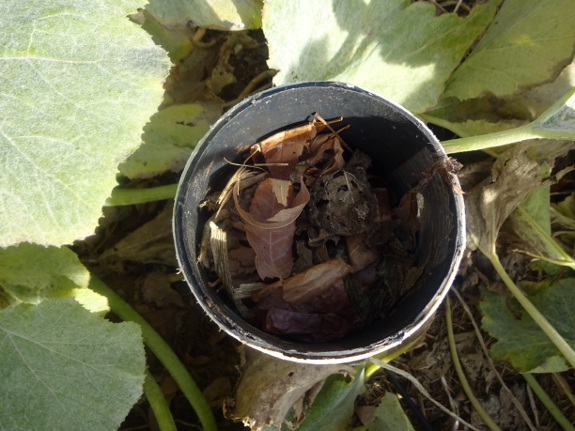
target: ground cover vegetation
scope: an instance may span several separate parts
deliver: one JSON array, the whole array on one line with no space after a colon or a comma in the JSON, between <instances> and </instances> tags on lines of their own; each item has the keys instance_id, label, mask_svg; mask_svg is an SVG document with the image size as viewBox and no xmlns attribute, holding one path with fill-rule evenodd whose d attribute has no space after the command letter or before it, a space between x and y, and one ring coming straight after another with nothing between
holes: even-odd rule
<instances>
[{"instance_id":1,"label":"ground cover vegetation","mask_svg":"<svg viewBox=\"0 0 575 431\"><path fill-rule=\"evenodd\" d=\"M575 4L570 0L408 1L304 0L151 0L148 5L131 0L83 2L58 0L37 3L8 1L0 4L0 112L0 428L8 430L218 429L385 430L435 429L574 430L575 302L575 207L571 151L575 137ZM177 267L172 234L172 206L179 174L198 141L224 112L250 94L275 85L306 80L338 80L362 86L398 102L431 126L452 158L462 164L459 176L466 204L468 249L451 293L426 333L395 353L356 365L303 365L277 360L240 346L211 323L195 303Z\"/></svg>"}]
</instances>

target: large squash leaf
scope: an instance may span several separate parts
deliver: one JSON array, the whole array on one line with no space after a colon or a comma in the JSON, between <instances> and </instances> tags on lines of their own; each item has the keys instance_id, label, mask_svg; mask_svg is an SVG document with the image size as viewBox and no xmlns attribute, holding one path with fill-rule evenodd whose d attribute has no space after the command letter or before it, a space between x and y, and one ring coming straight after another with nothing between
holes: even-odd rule
<instances>
[{"instance_id":1,"label":"large squash leaf","mask_svg":"<svg viewBox=\"0 0 575 431\"><path fill-rule=\"evenodd\" d=\"M261 27L261 12L263 5L263 0L150 0L146 8L156 19L164 24L171 25L192 23L190 24L221 30L235 30L256 29Z\"/></svg>"},{"instance_id":2,"label":"large squash leaf","mask_svg":"<svg viewBox=\"0 0 575 431\"><path fill-rule=\"evenodd\" d=\"M117 164L139 146L142 127L162 100L162 80L166 75L169 64L166 54L154 44L145 32L125 17L142 3L134 0L96 0L88 2L73 0L56 0L48 2L37 2L8 0L0 3L0 110L2 117L0 124L0 246L4 247L23 241L59 245L91 234L101 212L102 205L116 183Z\"/></svg>"},{"instance_id":3,"label":"large squash leaf","mask_svg":"<svg viewBox=\"0 0 575 431\"><path fill-rule=\"evenodd\" d=\"M488 92L500 96L512 95L526 89L555 79L564 67L572 61L575 48L575 27L573 23L575 15L575 3L571 0L505 0L493 23L466 60L450 79L445 95L457 97L461 100L473 98Z\"/></svg>"},{"instance_id":4,"label":"large squash leaf","mask_svg":"<svg viewBox=\"0 0 575 431\"><path fill-rule=\"evenodd\" d=\"M221 112L216 108L209 105L195 104L171 105L152 116L149 123L144 127L144 132L142 136L143 144L119 166L120 171L125 175L131 178L139 177L144 178L151 177L169 170L180 171L184 166L197 142L207 133L211 124L219 118Z\"/></svg>"},{"instance_id":5,"label":"large squash leaf","mask_svg":"<svg viewBox=\"0 0 575 431\"><path fill-rule=\"evenodd\" d=\"M73 251L64 246L58 248L53 246L45 247L35 244L21 243L17 246L11 246L5 249L0 248L0 308L9 305L14 305L24 302L31 304L37 304L48 298L72 296L91 312L107 310L107 300L88 288L90 276L88 271Z\"/></svg>"},{"instance_id":6,"label":"large squash leaf","mask_svg":"<svg viewBox=\"0 0 575 431\"><path fill-rule=\"evenodd\" d=\"M281 69L275 80L276 84L310 80L338 80L366 87L403 105L413 112L419 113L436 104L445 82L476 38L483 32L493 17L500 0L492 0L486 5L476 7L467 18L463 19L453 14L445 14L436 18L434 6L420 2L412 3L408 0L394 0L365 2L358 0L319 0L313 3L313 8L306 0L276 0L266 3L263 18L263 28L270 46L270 67Z\"/></svg>"},{"instance_id":7,"label":"large squash leaf","mask_svg":"<svg viewBox=\"0 0 575 431\"><path fill-rule=\"evenodd\" d=\"M0 429L15 431L42 431L46 430L73 431L81 430L100 431L115 431L141 394L145 368L145 357L139 325L128 322L117 324L108 322L84 309L71 298L47 300L36 306L23 304L0 311Z\"/></svg>"}]
</instances>

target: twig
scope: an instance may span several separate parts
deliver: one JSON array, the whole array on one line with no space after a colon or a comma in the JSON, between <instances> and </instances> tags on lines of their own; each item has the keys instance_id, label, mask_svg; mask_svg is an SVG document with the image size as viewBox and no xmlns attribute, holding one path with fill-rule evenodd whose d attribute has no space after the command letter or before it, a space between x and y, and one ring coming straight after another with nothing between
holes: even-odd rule
<instances>
[{"instance_id":1,"label":"twig","mask_svg":"<svg viewBox=\"0 0 575 431\"><path fill-rule=\"evenodd\" d=\"M562 376L556 373L552 373L552 377L557 386L559 386L565 394L572 404L574 407L575 405L575 398L571 392L570 388L567 385Z\"/></svg>"},{"instance_id":2,"label":"twig","mask_svg":"<svg viewBox=\"0 0 575 431\"><path fill-rule=\"evenodd\" d=\"M451 411L445 407L440 403L433 398L415 377L408 373L404 371L372 357L367 360L385 369L390 370L397 374L398 374L407 379L427 398L434 404L443 411L450 416L454 418L471 429L475 431L479 431L479 429L470 424Z\"/></svg>"},{"instance_id":3,"label":"twig","mask_svg":"<svg viewBox=\"0 0 575 431\"><path fill-rule=\"evenodd\" d=\"M534 426L527 413L523 408L521 404L513 394L509 388L505 383L499 372L498 372L485 344L483 337L470 309L456 289L452 287L452 291L457 297L471 321L483 352L491 368L494 372L499 382L507 393L515 406L531 431L537 431L537 428Z\"/></svg>"},{"instance_id":4,"label":"twig","mask_svg":"<svg viewBox=\"0 0 575 431\"><path fill-rule=\"evenodd\" d=\"M475 396L466 378L461 365L455 344L452 321L451 308L449 297L446 297L446 304L445 313L448 338L453 364L463 389L474 408L487 426L493 431L502 431L499 427L484 409L477 398Z\"/></svg>"},{"instance_id":5,"label":"twig","mask_svg":"<svg viewBox=\"0 0 575 431\"><path fill-rule=\"evenodd\" d=\"M533 392L530 386L528 384L527 388L527 392L531 407L534 415L536 425L539 429L540 426L539 417L537 409L533 395Z\"/></svg>"},{"instance_id":6,"label":"twig","mask_svg":"<svg viewBox=\"0 0 575 431\"><path fill-rule=\"evenodd\" d=\"M438 8L441 12L446 13L448 13L449 12L445 9L439 4L438 4L436 0L430 0L431 3Z\"/></svg>"},{"instance_id":7,"label":"twig","mask_svg":"<svg viewBox=\"0 0 575 431\"><path fill-rule=\"evenodd\" d=\"M204 431L217 431L217 425L209 404L185 367L174 352L169 346L144 318L110 288L96 276L92 274L90 279L89 288L107 298L110 309L124 321L131 321L140 325L144 341L161 362L178 385L194 409L204 428Z\"/></svg>"},{"instance_id":8,"label":"twig","mask_svg":"<svg viewBox=\"0 0 575 431\"><path fill-rule=\"evenodd\" d=\"M340 137L338 133L348 128L344 127L337 131L336 131L329 125L333 122L337 121L341 121L343 118L341 117L337 120L333 121L329 121L329 122L323 119L318 113L314 113L313 116L319 120L334 134L338 137L345 148L349 151L351 151L351 149L347 143Z\"/></svg>"},{"instance_id":9,"label":"twig","mask_svg":"<svg viewBox=\"0 0 575 431\"><path fill-rule=\"evenodd\" d=\"M459 414L456 403L452 396L446 380L444 375L442 375L440 379L440 380L445 391L448 397L450 405L453 411L457 414ZM451 428L454 431L458 429L459 427L459 422L456 420Z\"/></svg>"},{"instance_id":10,"label":"twig","mask_svg":"<svg viewBox=\"0 0 575 431\"><path fill-rule=\"evenodd\" d=\"M198 27L192 38L192 43L196 46L200 48L210 48L216 43L217 39L214 39L209 42L202 42L201 40L204 36L206 33L207 29L204 27Z\"/></svg>"},{"instance_id":11,"label":"twig","mask_svg":"<svg viewBox=\"0 0 575 431\"><path fill-rule=\"evenodd\" d=\"M528 373L524 373L523 376L529 385L550 413L562 428L566 431L575 431L575 428L563 414L559 408L555 404L535 379L532 374Z\"/></svg>"},{"instance_id":12,"label":"twig","mask_svg":"<svg viewBox=\"0 0 575 431\"><path fill-rule=\"evenodd\" d=\"M143 389L157 421L161 431L177 431L175 423L168 404L159 386L150 372L146 369L146 375Z\"/></svg>"},{"instance_id":13,"label":"twig","mask_svg":"<svg viewBox=\"0 0 575 431\"><path fill-rule=\"evenodd\" d=\"M448 0L440 3L441 6L446 7L455 5L455 7L452 13L456 14L460 6L468 12L472 11L471 10L471 8L460 0Z\"/></svg>"},{"instance_id":14,"label":"twig","mask_svg":"<svg viewBox=\"0 0 575 431\"><path fill-rule=\"evenodd\" d=\"M240 94L239 96L232 100L227 102L223 105L224 109L235 105L245 98L247 97L265 90L266 89L271 88L272 84L271 82L259 88L256 87L259 83L267 79L273 78L278 72L278 70L273 69L269 69L262 72L255 77L251 80Z\"/></svg>"}]
</instances>

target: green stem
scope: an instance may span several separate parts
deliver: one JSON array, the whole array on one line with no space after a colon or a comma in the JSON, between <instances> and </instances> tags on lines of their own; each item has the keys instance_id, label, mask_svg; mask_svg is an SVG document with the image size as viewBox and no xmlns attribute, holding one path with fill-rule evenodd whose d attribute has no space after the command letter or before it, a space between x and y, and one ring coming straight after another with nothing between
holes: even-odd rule
<instances>
[{"instance_id":1,"label":"green stem","mask_svg":"<svg viewBox=\"0 0 575 431\"><path fill-rule=\"evenodd\" d=\"M510 144L530 139L545 138L537 130L533 128L532 124L528 124L517 128L497 132L445 141L442 144L446 153L454 153L477 150L501 146Z\"/></svg>"},{"instance_id":2,"label":"green stem","mask_svg":"<svg viewBox=\"0 0 575 431\"><path fill-rule=\"evenodd\" d=\"M379 360L386 363L390 362L394 359L402 354L407 352L415 347L416 344L420 342L421 338L422 337L418 336L416 338L405 345L396 350L389 354L385 352L381 354L375 355L374 357ZM370 363L366 366L365 373L365 380L369 379L377 370L381 368L380 366L374 363Z\"/></svg>"},{"instance_id":3,"label":"green stem","mask_svg":"<svg viewBox=\"0 0 575 431\"><path fill-rule=\"evenodd\" d=\"M143 339L146 344L159 359L176 382L181 390L189 401L199 418L205 431L217 431L215 419L209 406L204 396L182 363L174 352L169 346L144 318L138 313L95 275L91 275L89 287L94 291L99 294L106 297L111 310L122 319L126 321L131 321L139 324L142 330Z\"/></svg>"},{"instance_id":4,"label":"green stem","mask_svg":"<svg viewBox=\"0 0 575 431\"><path fill-rule=\"evenodd\" d=\"M170 185L140 189L126 189L114 188L110 197L105 202L104 206L114 206L138 204L160 200L173 199L176 195L178 184L172 184Z\"/></svg>"},{"instance_id":5,"label":"green stem","mask_svg":"<svg viewBox=\"0 0 575 431\"><path fill-rule=\"evenodd\" d=\"M463 371L456 348L452 321L451 306L449 297L446 297L446 313L445 311L448 340L454 367L458 376L462 388L476 411L488 427L493 431L502 431L498 426L484 409L474 394Z\"/></svg>"},{"instance_id":6,"label":"green stem","mask_svg":"<svg viewBox=\"0 0 575 431\"><path fill-rule=\"evenodd\" d=\"M565 357L571 366L575 367L575 353L565 340L549 322L529 300L515 284L508 275L502 265L496 253L485 253L488 258L503 281L523 307L555 345Z\"/></svg>"},{"instance_id":7,"label":"green stem","mask_svg":"<svg viewBox=\"0 0 575 431\"><path fill-rule=\"evenodd\" d=\"M531 373L524 373L523 376L533 391L538 397L544 405L549 412L555 419L559 424L565 431L575 431L575 428L563 414L543 389L538 383Z\"/></svg>"},{"instance_id":8,"label":"green stem","mask_svg":"<svg viewBox=\"0 0 575 431\"><path fill-rule=\"evenodd\" d=\"M161 431L177 431L175 423L167 402L159 386L150 372L146 369L146 373L144 385L144 392L148 400L153 411Z\"/></svg>"}]
</instances>

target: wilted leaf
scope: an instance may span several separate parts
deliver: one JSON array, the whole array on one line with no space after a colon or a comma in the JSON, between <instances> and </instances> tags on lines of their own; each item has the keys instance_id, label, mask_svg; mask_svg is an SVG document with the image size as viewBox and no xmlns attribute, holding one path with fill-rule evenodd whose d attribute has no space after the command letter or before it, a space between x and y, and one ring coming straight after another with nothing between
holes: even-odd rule
<instances>
[{"instance_id":1,"label":"wilted leaf","mask_svg":"<svg viewBox=\"0 0 575 431\"><path fill-rule=\"evenodd\" d=\"M229 418L238 421L242 421L254 430L260 430L265 425L274 425L279 428L284 421L289 410L296 404L303 406L306 393L314 395L318 392L311 389L317 385L321 386L326 378L332 374L339 373L354 374L355 370L347 365L325 365L303 364L282 360L251 349L245 348L247 363L244 369L236 390L235 398L226 400L224 411ZM356 384L363 383L362 373ZM314 399L307 400L307 404Z\"/></svg>"},{"instance_id":2,"label":"wilted leaf","mask_svg":"<svg viewBox=\"0 0 575 431\"><path fill-rule=\"evenodd\" d=\"M483 328L498 340L491 348L491 355L498 360L508 360L523 372L528 372L545 363L547 372L559 372L568 369L564 359L551 340L519 305L515 299L508 299L485 289L482 291L483 299L480 305L483 315ZM561 280L529 297L530 300L567 342L571 347L575 349L575 319L573 313L575 306L575 279L570 278ZM560 356L561 361L549 358Z\"/></svg>"},{"instance_id":3,"label":"wilted leaf","mask_svg":"<svg viewBox=\"0 0 575 431\"><path fill-rule=\"evenodd\" d=\"M172 206L168 205L156 218L138 228L100 256L101 259L124 259L142 263L157 263L172 266L177 266L173 237L172 226Z\"/></svg>"},{"instance_id":4,"label":"wilted leaf","mask_svg":"<svg viewBox=\"0 0 575 431\"><path fill-rule=\"evenodd\" d=\"M375 412L376 417L373 423L370 427L370 431L415 431L399 402L398 398L395 394L387 392L381 401Z\"/></svg>"},{"instance_id":5,"label":"wilted leaf","mask_svg":"<svg viewBox=\"0 0 575 431\"><path fill-rule=\"evenodd\" d=\"M261 16L263 4L263 0L195 0L191 1L181 0L149 0L149 4L145 7L161 22L168 25L177 24L189 24L222 30L237 30L256 29L261 27Z\"/></svg>"},{"instance_id":6,"label":"wilted leaf","mask_svg":"<svg viewBox=\"0 0 575 431\"><path fill-rule=\"evenodd\" d=\"M48 298L71 296L81 289L87 289L90 277L88 271L79 260L77 255L65 246L58 248L53 246L45 247L35 244L21 243L17 246L12 246L5 249L0 248L0 289L9 294L12 305L21 302L36 304Z\"/></svg>"},{"instance_id":7,"label":"wilted leaf","mask_svg":"<svg viewBox=\"0 0 575 431\"><path fill-rule=\"evenodd\" d=\"M542 185L540 174L540 167L537 162L527 157L525 153L529 145L519 144L502 154L493 165L491 176L474 188L472 192L466 196L467 231L471 241L485 253L492 253L500 227L509 215L531 190Z\"/></svg>"},{"instance_id":8,"label":"wilted leaf","mask_svg":"<svg viewBox=\"0 0 575 431\"><path fill-rule=\"evenodd\" d=\"M169 171L177 172L182 169L198 141L202 138L209 129L210 125L216 121L221 114L221 109L213 105L190 104L173 105L158 112L150 118L150 122L145 125L142 137L143 143L126 161L120 164L119 168L122 173L130 178L148 178Z\"/></svg>"},{"instance_id":9,"label":"wilted leaf","mask_svg":"<svg viewBox=\"0 0 575 431\"><path fill-rule=\"evenodd\" d=\"M1 46L0 69L2 126L0 132L0 178L2 202L0 209L0 245L4 247L24 241L60 245L91 234L101 213L101 207L115 185L118 163L139 146L142 127L160 103L162 96L162 81L167 73L169 61L161 48L157 47L144 31L125 17L137 9L141 2L96 0L90 2L56 1L37 3L10 1L0 3Z\"/></svg>"},{"instance_id":10,"label":"wilted leaf","mask_svg":"<svg viewBox=\"0 0 575 431\"><path fill-rule=\"evenodd\" d=\"M413 112L419 113L436 104L447 79L476 38L481 34L492 19L499 1L491 1L486 5L476 6L468 17L463 19L453 14L446 14L436 17L434 5L404 0L396 0L364 2L344 0L327 0L315 1L311 10L308 0L280 0L266 3L263 19L263 28L270 45L270 67L280 69L274 80L275 84L312 80L338 80L366 87L401 104Z\"/></svg>"},{"instance_id":11,"label":"wilted leaf","mask_svg":"<svg viewBox=\"0 0 575 431\"><path fill-rule=\"evenodd\" d=\"M551 0L543 2L539 0L506 0L491 25L466 60L454 73L448 82L445 95L454 96L462 100L473 98L489 92L499 96L506 96L555 79L564 67L572 61L575 48L575 27L572 22L575 11L575 4L570 0Z\"/></svg>"},{"instance_id":12,"label":"wilted leaf","mask_svg":"<svg viewBox=\"0 0 575 431\"><path fill-rule=\"evenodd\" d=\"M95 431L108 431L117 429L141 394L145 367L145 355L139 326L129 322L114 324L106 321L84 309L72 299L48 299L37 306L23 304L0 311L0 428L13 431L44 430L76 431L81 429Z\"/></svg>"}]
</instances>

